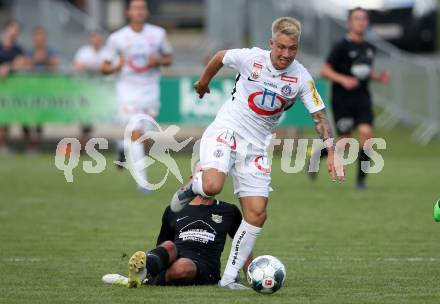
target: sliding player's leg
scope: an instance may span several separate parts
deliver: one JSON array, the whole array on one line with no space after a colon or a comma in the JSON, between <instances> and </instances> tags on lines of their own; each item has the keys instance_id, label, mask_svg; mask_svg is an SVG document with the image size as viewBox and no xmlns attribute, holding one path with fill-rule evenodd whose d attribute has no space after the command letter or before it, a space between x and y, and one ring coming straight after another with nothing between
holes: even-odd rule
<instances>
[{"instance_id":1,"label":"sliding player's leg","mask_svg":"<svg viewBox=\"0 0 440 304\"><path fill-rule=\"evenodd\" d=\"M140 287L145 280L148 279L153 278L169 267L173 263L174 263L177 257L177 250L175 244L170 241L166 241L154 249L148 252L140 251L136 252L130 259L128 265L128 270L129 274L128 279L128 285L130 288L135 287Z\"/></svg>"},{"instance_id":2,"label":"sliding player's leg","mask_svg":"<svg viewBox=\"0 0 440 304\"><path fill-rule=\"evenodd\" d=\"M203 134L200 145L200 163L203 170L196 173L190 182L175 193L171 202L171 208L175 213L186 207L191 200L197 195L205 197L213 197L221 192L225 182L226 176L235 160L236 142L234 132L227 129L218 129L211 126Z\"/></svg>"}]
</instances>

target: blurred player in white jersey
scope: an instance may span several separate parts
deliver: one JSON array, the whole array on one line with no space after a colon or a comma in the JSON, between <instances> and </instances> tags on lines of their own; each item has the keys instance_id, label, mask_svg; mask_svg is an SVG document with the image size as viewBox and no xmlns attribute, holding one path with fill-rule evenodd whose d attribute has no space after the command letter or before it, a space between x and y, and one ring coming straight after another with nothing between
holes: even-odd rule
<instances>
[{"instance_id":1,"label":"blurred player in white jersey","mask_svg":"<svg viewBox=\"0 0 440 304\"><path fill-rule=\"evenodd\" d=\"M172 64L172 49L167 40L165 29L145 22L148 16L147 2L143 0L132 0L128 2L127 15L129 24L110 35L106 45L109 54L101 69L104 74L119 73L119 79L116 87L120 120L125 126L132 117L138 114L146 114L154 118L159 114L160 104L160 67ZM147 180L147 173L144 164L139 161L145 157L144 143L138 141L144 132L152 127L148 123L136 125L131 137L132 143L131 147L134 170ZM117 147L121 162L125 161L123 150L123 141L119 141ZM139 189L146 192L150 190L137 185Z\"/></svg>"},{"instance_id":2,"label":"blurred player in white jersey","mask_svg":"<svg viewBox=\"0 0 440 304\"><path fill-rule=\"evenodd\" d=\"M200 79L194 86L200 98L210 92L208 84L224 64L238 72L235 86L231 99L227 100L217 114L216 118L203 134L200 147L200 160L203 170L195 175L190 183L176 192L171 203L171 210L180 211L197 195L208 197L221 193L227 173L233 176L234 192L239 198L244 218L234 237L230 254L222 279L219 283L220 287L231 289L243 289L244 286L234 281L252 249L266 219L266 209L270 187L270 168L267 162L267 148L270 143L272 130L278 123L283 111L291 107L297 98L301 100L312 116L319 134L325 143L330 157L327 160L327 166L333 180L344 181L343 163L335 156L332 132L324 111L324 104L315 87L314 82L308 71L295 59L299 45L301 26L295 18L283 17L274 21L272 25L272 37L270 41L270 51L257 48L247 49L236 49L219 51L208 63Z\"/></svg>"}]
</instances>

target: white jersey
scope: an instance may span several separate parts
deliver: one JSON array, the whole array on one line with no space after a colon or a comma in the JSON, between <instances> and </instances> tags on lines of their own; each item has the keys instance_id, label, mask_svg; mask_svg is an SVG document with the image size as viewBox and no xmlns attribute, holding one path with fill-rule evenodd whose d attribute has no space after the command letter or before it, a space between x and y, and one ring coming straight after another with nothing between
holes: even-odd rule
<instances>
[{"instance_id":1,"label":"white jersey","mask_svg":"<svg viewBox=\"0 0 440 304\"><path fill-rule=\"evenodd\" d=\"M293 105L297 97L301 100L311 114L326 107L315 87L314 81L308 71L296 60L287 68L283 70L278 70L273 67L270 57L270 51L257 48L250 49L233 49L226 52L223 60L223 64L239 72L232 94L232 98L225 103L219 111L213 124L214 126L230 128L256 145L266 147L270 142L272 130L279 122L283 111Z\"/></svg>"},{"instance_id":2,"label":"white jersey","mask_svg":"<svg viewBox=\"0 0 440 304\"><path fill-rule=\"evenodd\" d=\"M149 62L150 55L172 54L172 49L166 38L166 33L163 28L149 24L145 24L141 32L134 32L130 26L126 26L115 32L110 35L107 41L106 48L109 52L110 59L113 63L118 57L118 55L122 55L125 61L119 76L119 84L126 86L150 87L150 89L159 90L160 72L160 68L151 66Z\"/></svg>"},{"instance_id":3,"label":"white jersey","mask_svg":"<svg viewBox=\"0 0 440 304\"><path fill-rule=\"evenodd\" d=\"M85 65L88 70L99 71L101 66L107 58L108 55L106 51L103 47L97 50L90 45L83 45L76 53L74 59L74 63L79 63L77 64Z\"/></svg>"}]
</instances>

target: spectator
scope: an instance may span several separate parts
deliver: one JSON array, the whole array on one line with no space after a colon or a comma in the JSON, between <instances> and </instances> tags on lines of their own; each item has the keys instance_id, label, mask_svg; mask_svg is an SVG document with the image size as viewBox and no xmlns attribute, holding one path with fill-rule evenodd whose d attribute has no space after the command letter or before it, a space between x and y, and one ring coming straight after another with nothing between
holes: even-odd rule
<instances>
[{"instance_id":1,"label":"spectator","mask_svg":"<svg viewBox=\"0 0 440 304\"><path fill-rule=\"evenodd\" d=\"M105 51L103 45L103 37L99 32L95 31L90 33L89 38L89 44L82 46L76 53L73 62L73 67L75 71L80 72L86 72L91 74L100 73L101 66L104 62L104 57ZM89 138L92 130L92 125L81 125L81 135L79 140L81 144L82 149L84 149L85 145Z\"/></svg>"},{"instance_id":2,"label":"spectator","mask_svg":"<svg viewBox=\"0 0 440 304\"><path fill-rule=\"evenodd\" d=\"M103 47L103 38L100 33L95 31L90 33L89 38L89 44L83 46L76 52L73 63L75 72L76 71L95 73L100 73L101 66L104 61L104 57L105 51Z\"/></svg>"},{"instance_id":3,"label":"spectator","mask_svg":"<svg viewBox=\"0 0 440 304\"><path fill-rule=\"evenodd\" d=\"M11 72L15 70L26 69L28 66L28 62L25 57L23 48L16 43L17 39L20 32L20 26L18 22L12 20L5 23L2 34L0 44L0 78L4 78L8 76ZM8 125L0 125L0 154L5 154L9 153L9 149L7 143Z\"/></svg>"},{"instance_id":4,"label":"spectator","mask_svg":"<svg viewBox=\"0 0 440 304\"><path fill-rule=\"evenodd\" d=\"M52 48L47 45L47 34L46 30L42 27L36 27L33 32L33 48L29 54L31 59L32 65L34 70L40 71L53 70L57 68L60 62L57 52Z\"/></svg>"},{"instance_id":5,"label":"spectator","mask_svg":"<svg viewBox=\"0 0 440 304\"><path fill-rule=\"evenodd\" d=\"M47 34L46 30L42 27L36 27L33 32L32 38L33 40L33 48L29 54L33 70L38 72L51 71L55 70L58 66L60 62L57 52L52 48L47 45ZM42 139L42 126L38 125L34 127L25 125L23 127L23 131L28 148L29 152L33 153L38 151L40 147Z\"/></svg>"}]
</instances>

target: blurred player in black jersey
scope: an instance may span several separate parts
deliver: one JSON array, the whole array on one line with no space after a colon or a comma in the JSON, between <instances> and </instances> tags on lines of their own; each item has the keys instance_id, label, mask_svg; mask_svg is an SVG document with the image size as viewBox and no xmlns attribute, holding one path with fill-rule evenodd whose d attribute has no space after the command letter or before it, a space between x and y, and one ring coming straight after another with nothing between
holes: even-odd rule
<instances>
[{"instance_id":1,"label":"blurred player in black jersey","mask_svg":"<svg viewBox=\"0 0 440 304\"><path fill-rule=\"evenodd\" d=\"M242 216L239 209L235 205L212 198L204 198L198 195L186 208L179 212L172 212L169 206L165 209L162 219L162 225L156 243L156 248L148 252L138 251L132 256L128 264L129 274L128 278L115 274L108 274L103 277L104 283L123 285L130 287L138 287L143 284L150 285L204 285L217 284L220 279L220 259L224 248L227 235L233 238L242 221ZM249 256L243 268L245 272L253 256Z\"/></svg>"},{"instance_id":2,"label":"blurred player in black jersey","mask_svg":"<svg viewBox=\"0 0 440 304\"><path fill-rule=\"evenodd\" d=\"M349 11L348 20L349 33L341 40L334 45L326 62L321 70L321 75L332 82L332 105L335 123L337 131L340 137L351 137L352 131L356 129L359 135L360 150L358 159L359 163L357 182L357 188L360 190L365 190L365 180L366 174L361 169L361 161L369 161L369 158L364 151L372 147L364 147L364 143L369 139L373 137L373 113L372 102L369 90L369 81L372 80L387 84L391 78L388 70L381 73L374 72L373 63L376 51L375 47L363 38L369 24L368 12L362 8L357 7Z\"/></svg>"}]
</instances>

